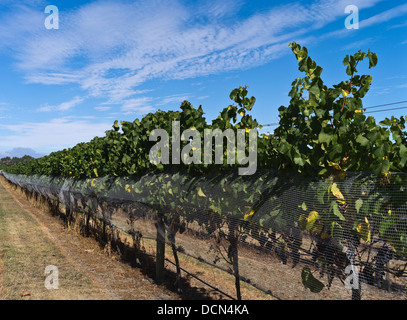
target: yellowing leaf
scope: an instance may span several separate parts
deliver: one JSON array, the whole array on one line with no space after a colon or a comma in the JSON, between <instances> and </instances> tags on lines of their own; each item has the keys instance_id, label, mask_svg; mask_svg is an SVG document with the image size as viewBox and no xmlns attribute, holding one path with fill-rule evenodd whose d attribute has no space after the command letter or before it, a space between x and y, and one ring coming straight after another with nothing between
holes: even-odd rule
<instances>
[{"instance_id":1,"label":"yellowing leaf","mask_svg":"<svg viewBox=\"0 0 407 320\"><path fill-rule=\"evenodd\" d=\"M342 94L345 98L346 97L349 95L349 92L342 89Z\"/></svg>"},{"instance_id":2,"label":"yellowing leaf","mask_svg":"<svg viewBox=\"0 0 407 320\"><path fill-rule=\"evenodd\" d=\"M333 167L337 170L342 171L344 171L339 164L340 163L337 163L329 161L328 164L329 166Z\"/></svg>"},{"instance_id":3,"label":"yellowing leaf","mask_svg":"<svg viewBox=\"0 0 407 320\"><path fill-rule=\"evenodd\" d=\"M321 235L321 239L327 239L331 238L331 235L330 235L324 230Z\"/></svg>"},{"instance_id":4,"label":"yellowing leaf","mask_svg":"<svg viewBox=\"0 0 407 320\"><path fill-rule=\"evenodd\" d=\"M367 218L365 216L365 223L361 223L357 226L356 230L360 235L363 240L369 243L370 243L371 239L371 235L370 224Z\"/></svg>"},{"instance_id":5,"label":"yellowing leaf","mask_svg":"<svg viewBox=\"0 0 407 320\"><path fill-rule=\"evenodd\" d=\"M315 220L317 220L319 216L318 212L314 211L310 212L310 213L307 219L308 222L315 222Z\"/></svg>"},{"instance_id":6,"label":"yellowing leaf","mask_svg":"<svg viewBox=\"0 0 407 320\"><path fill-rule=\"evenodd\" d=\"M200 187L198 190L198 196L202 197L206 197L206 196Z\"/></svg>"},{"instance_id":7,"label":"yellowing leaf","mask_svg":"<svg viewBox=\"0 0 407 320\"><path fill-rule=\"evenodd\" d=\"M251 219L255 212L254 210L251 210L249 213L244 216L244 221L249 221Z\"/></svg>"},{"instance_id":8,"label":"yellowing leaf","mask_svg":"<svg viewBox=\"0 0 407 320\"><path fill-rule=\"evenodd\" d=\"M318 220L319 216L318 212L314 211L311 211L309 215L306 220L307 221L306 230L310 231L313 227L316 221Z\"/></svg>"},{"instance_id":9,"label":"yellowing leaf","mask_svg":"<svg viewBox=\"0 0 407 320\"><path fill-rule=\"evenodd\" d=\"M331 191L333 195L337 198L339 202L343 204L345 203L345 199L343 195L339 189L336 183L333 183L331 187Z\"/></svg>"}]
</instances>

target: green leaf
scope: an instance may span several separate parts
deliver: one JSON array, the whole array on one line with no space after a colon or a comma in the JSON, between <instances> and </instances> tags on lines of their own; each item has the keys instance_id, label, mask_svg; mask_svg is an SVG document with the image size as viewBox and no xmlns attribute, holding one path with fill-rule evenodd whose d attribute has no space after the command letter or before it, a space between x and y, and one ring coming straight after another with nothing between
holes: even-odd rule
<instances>
[{"instance_id":1,"label":"green leaf","mask_svg":"<svg viewBox=\"0 0 407 320\"><path fill-rule=\"evenodd\" d=\"M286 154L291 150L292 146L284 140L282 140L278 149L279 149L279 152L283 153L281 154Z\"/></svg>"},{"instance_id":2,"label":"green leaf","mask_svg":"<svg viewBox=\"0 0 407 320\"><path fill-rule=\"evenodd\" d=\"M389 160L385 159L383 160L381 160L377 165L376 163L373 169L376 175L380 175L389 172L390 168L390 164Z\"/></svg>"},{"instance_id":3,"label":"green leaf","mask_svg":"<svg viewBox=\"0 0 407 320\"><path fill-rule=\"evenodd\" d=\"M332 160L337 160L336 158L337 154L339 158L340 158L342 154L343 148L341 144L333 144L331 149L328 154L329 158Z\"/></svg>"},{"instance_id":4,"label":"green leaf","mask_svg":"<svg viewBox=\"0 0 407 320\"><path fill-rule=\"evenodd\" d=\"M309 289L312 293L318 293L322 291L325 286L324 285L324 284L314 277L309 267L304 267L301 274L302 282L305 288Z\"/></svg>"},{"instance_id":5,"label":"green leaf","mask_svg":"<svg viewBox=\"0 0 407 320\"><path fill-rule=\"evenodd\" d=\"M363 204L363 200L359 198L360 199L356 200L355 204L355 208L357 212L358 214L360 210L360 208L361 208Z\"/></svg>"},{"instance_id":6,"label":"green leaf","mask_svg":"<svg viewBox=\"0 0 407 320\"><path fill-rule=\"evenodd\" d=\"M381 159L385 156L385 149L384 145L380 145L375 151L374 154L376 158Z\"/></svg>"},{"instance_id":7,"label":"green leaf","mask_svg":"<svg viewBox=\"0 0 407 320\"><path fill-rule=\"evenodd\" d=\"M338 207L338 205L336 201L332 201L331 203L331 207L335 216L339 218L339 220L344 221L346 220L342 213L340 211Z\"/></svg>"},{"instance_id":8,"label":"green leaf","mask_svg":"<svg viewBox=\"0 0 407 320\"><path fill-rule=\"evenodd\" d=\"M400 148L400 166L404 167L406 163L407 159L407 147L405 145L401 145Z\"/></svg>"},{"instance_id":9,"label":"green leaf","mask_svg":"<svg viewBox=\"0 0 407 320\"><path fill-rule=\"evenodd\" d=\"M119 126L118 121L117 119L114 123L113 127L115 131L119 131L120 127Z\"/></svg>"},{"instance_id":10,"label":"green leaf","mask_svg":"<svg viewBox=\"0 0 407 320\"><path fill-rule=\"evenodd\" d=\"M318 139L319 143L326 143L328 146L329 144L332 140L333 136L324 132L321 132L319 135Z\"/></svg>"},{"instance_id":11,"label":"green leaf","mask_svg":"<svg viewBox=\"0 0 407 320\"><path fill-rule=\"evenodd\" d=\"M357 137L356 142L358 143L363 147L367 147L369 144L370 143L368 139L366 138L361 134Z\"/></svg>"},{"instance_id":12,"label":"green leaf","mask_svg":"<svg viewBox=\"0 0 407 320\"><path fill-rule=\"evenodd\" d=\"M377 65L378 61L378 57L376 53L373 53L369 51L368 55L367 56L369 60L369 68L375 67Z\"/></svg>"},{"instance_id":13,"label":"green leaf","mask_svg":"<svg viewBox=\"0 0 407 320\"><path fill-rule=\"evenodd\" d=\"M346 56L343 61L343 65L345 66L349 65L349 55L346 55Z\"/></svg>"},{"instance_id":14,"label":"green leaf","mask_svg":"<svg viewBox=\"0 0 407 320\"><path fill-rule=\"evenodd\" d=\"M392 121L390 119L386 118L386 119L378 123L381 125L384 126L390 126L392 125Z\"/></svg>"},{"instance_id":15,"label":"green leaf","mask_svg":"<svg viewBox=\"0 0 407 320\"><path fill-rule=\"evenodd\" d=\"M316 96L317 99L319 99L320 93L320 89L317 84L313 85L309 90L309 92Z\"/></svg>"},{"instance_id":16,"label":"green leaf","mask_svg":"<svg viewBox=\"0 0 407 320\"><path fill-rule=\"evenodd\" d=\"M341 239L343 234L343 229L341 225L335 221L331 223L331 236L337 238Z\"/></svg>"},{"instance_id":17,"label":"green leaf","mask_svg":"<svg viewBox=\"0 0 407 320\"><path fill-rule=\"evenodd\" d=\"M305 161L302 159L301 155L296 155L294 158L294 163L300 166L301 167L305 165Z\"/></svg>"}]
</instances>

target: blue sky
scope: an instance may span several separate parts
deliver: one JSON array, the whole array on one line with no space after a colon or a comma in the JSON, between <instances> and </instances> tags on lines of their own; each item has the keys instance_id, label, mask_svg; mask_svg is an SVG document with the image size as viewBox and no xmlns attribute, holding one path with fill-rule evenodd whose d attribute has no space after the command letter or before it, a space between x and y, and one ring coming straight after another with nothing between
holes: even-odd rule
<instances>
[{"instance_id":1,"label":"blue sky","mask_svg":"<svg viewBox=\"0 0 407 320\"><path fill-rule=\"evenodd\" d=\"M181 102L187 100L197 107L202 104L207 120L215 119L222 109L231 103L228 97L231 90L239 86L249 85L249 94L258 98L252 114L262 124L278 122L278 107L289 104L288 94L293 80L300 76L295 58L288 47L288 42L295 41L308 48L311 57L324 69L322 76L326 84L330 86L348 78L342 63L344 57L359 50L377 52L379 59L377 67L369 70L366 63L358 69L359 73L373 75L372 89L363 101L366 107L407 100L407 2L394 0L320 0L316 1L196 0L76 1L0 0L0 152L18 148L31 148L43 154L71 147L80 142L86 142L110 129L115 119L131 121L155 110L178 110ZM359 29L345 29L345 7L352 4L359 9ZM47 5L56 5L59 11L59 29L46 29L44 22L48 15L44 11ZM406 109L371 114L379 120L391 115L405 115Z\"/></svg>"}]
</instances>

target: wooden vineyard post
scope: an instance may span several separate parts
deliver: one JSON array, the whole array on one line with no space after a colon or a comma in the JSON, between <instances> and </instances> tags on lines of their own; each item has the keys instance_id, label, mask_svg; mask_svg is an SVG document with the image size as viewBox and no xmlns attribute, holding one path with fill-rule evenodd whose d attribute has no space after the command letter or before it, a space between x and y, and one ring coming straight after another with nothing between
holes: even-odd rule
<instances>
[{"instance_id":1,"label":"wooden vineyard post","mask_svg":"<svg viewBox=\"0 0 407 320\"><path fill-rule=\"evenodd\" d=\"M239 234L237 221L232 218L229 223L229 242L230 244L228 252L228 257L230 258L233 269L233 274L235 278L235 286L236 290L237 300L242 300L241 294L240 281L238 251Z\"/></svg>"},{"instance_id":2,"label":"wooden vineyard post","mask_svg":"<svg viewBox=\"0 0 407 320\"><path fill-rule=\"evenodd\" d=\"M164 219L162 213L158 210L157 217L157 227L156 250L156 282L161 284L164 280L165 266L164 261L165 263L165 228Z\"/></svg>"},{"instance_id":3,"label":"wooden vineyard post","mask_svg":"<svg viewBox=\"0 0 407 320\"><path fill-rule=\"evenodd\" d=\"M69 226L70 225L72 213L70 204L66 204L65 216L65 220L66 226Z\"/></svg>"}]
</instances>

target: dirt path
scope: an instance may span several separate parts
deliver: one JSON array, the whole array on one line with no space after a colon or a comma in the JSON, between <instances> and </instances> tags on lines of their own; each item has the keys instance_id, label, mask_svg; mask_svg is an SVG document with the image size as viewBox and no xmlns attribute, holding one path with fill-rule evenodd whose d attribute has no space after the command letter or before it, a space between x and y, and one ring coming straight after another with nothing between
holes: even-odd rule
<instances>
[{"instance_id":1,"label":"dirt path","mask_svg":"<svg viewBox=\"0 0 407 320\"><path fill-rule=\"evenodd\" d=\"M96 242L90 238L85 238L63 227L62 221L44 212L33 207L30 203L1 181L0 186L0 299L67 300L151 300L178 300L178 296L165 288L155 284L138 270L117 260L114 256L107 256ZM46 277L52 273L45 274L45 268L50 265L58 267L59 284L57 290L49 290L45 288Z\"/></svg>"}]
</instances>

